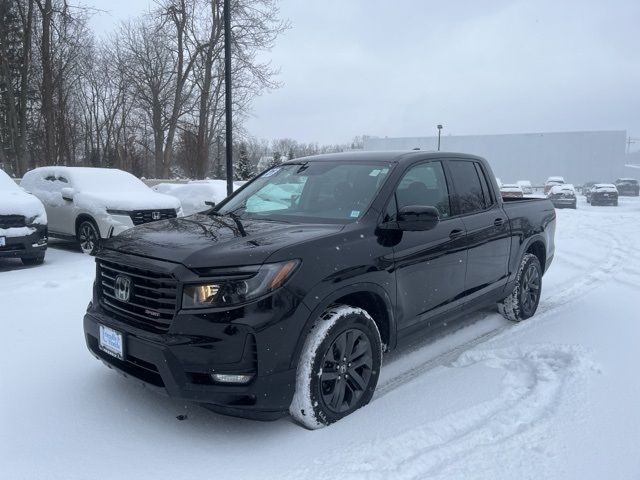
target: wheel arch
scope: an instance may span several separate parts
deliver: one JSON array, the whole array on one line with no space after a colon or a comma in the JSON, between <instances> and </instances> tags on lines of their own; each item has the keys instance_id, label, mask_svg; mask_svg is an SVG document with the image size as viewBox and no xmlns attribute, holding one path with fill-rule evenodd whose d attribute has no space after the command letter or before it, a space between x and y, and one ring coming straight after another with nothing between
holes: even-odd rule
<instances>
[{"instance_id":1,"label":"wheel arch","mask_svg":"<svg viewBox=\"0 0 640 480\"><path fill-rule=\"evenodd\" d=\"M97 222L93 216L87 213L81 213L76 217L75 224L75 230L74 234L77 240L79 237L79 231L78 231L80 224L84 221L89 221L93 223L97 230L99 235L102 237L102 232L101 234L100 228Z\"/></svg>"},{"instance_id":2,"label":"wheel arch","mask_svg":"<svg viewBox=\"0 0 640 480\"><path fill-rule=\"evenodd\" d=\"M293 367L297 366L307 335L314 323L327 308L334 304L342 304L363 309L372 317L378 328L383 343L388 351L396 347L397 339L397 330L390 298L385 289L376 284L368 283L362 283L340 288L323 298L311 311L298 339L291 365Z\"/></svg>"},{"instance_id":3,"label":"wheel arch","mask_svg":"<svg viewBox=\"0 0 640 480\"><path fill-rule=\"evenodd\" d=\"M540 263L543 272L545 272L546 268L547 257L546 246L544 242L541 238L534 238L528 243L526 248L524 251L522 256L528 253L535 255L538 259Z\"/></svg>"}]
</instances>

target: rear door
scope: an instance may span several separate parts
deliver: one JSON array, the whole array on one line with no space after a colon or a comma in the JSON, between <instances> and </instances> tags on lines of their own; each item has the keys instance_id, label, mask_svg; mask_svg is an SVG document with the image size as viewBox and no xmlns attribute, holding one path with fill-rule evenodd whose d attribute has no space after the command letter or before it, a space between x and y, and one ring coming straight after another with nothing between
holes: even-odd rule
<instances>
[{"instance_id":1,"label":"rear door","mask_svg":"<svg viewBox=\"0 0 640 480\"><path fill-rule=\"evenodd\" d=\"M507 280L511 241L511 234L508 218L490 186L487 173L480 162L463 159L452 159L447 162L447 167L455 189L452 205L453 211L463 222L466 232L465 242L468 254L464 293L470 299L488 293L493 289L502 287Z\"/></svg>"},{"instance_id":2,"label":"rear door","mask_svg":"<svg viewBox=\"0 0 640 480\"><path fill-rule=\"evenodd\" d=\"M397 186L387 209L386 221L392 221L400 208L410 205L432 206L438 209L441 219L434 229L423 231L402 231L397 242L393 248L396 271L398 327L401 329L425 320L436 314L453 307L463 290L467 257L464 245L464 224L460 218L452 218L448 184L441 161L429 161L409 167Z\"/></svg>"}]
</instances>

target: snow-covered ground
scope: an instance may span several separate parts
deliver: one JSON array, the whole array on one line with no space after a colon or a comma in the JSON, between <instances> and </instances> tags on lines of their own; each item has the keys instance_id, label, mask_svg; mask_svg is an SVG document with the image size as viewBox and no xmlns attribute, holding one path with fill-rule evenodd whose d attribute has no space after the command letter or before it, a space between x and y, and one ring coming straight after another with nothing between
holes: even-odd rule
<instances>
[{"instance_id":1,"label":"snow-covered ground","mask_svg":"<svg viewBox=\"0 0 640 480\"><path fill-rule=\"evenodd\" d=\"M590 207L580 195L577 210L558 210L557 255L545 279L539 314L524 323L512 326L492 311L478 312L450 326L435 338L416 338L406 347L386 357L378 391L370 405L331 427L315 431L303 430L287 418L267 424L217 415L201 408L159 396L105 368L86 351L82 331L82 316L90 297L94 260L62 244L49 250L44 266L26 269L16 261L0 260L0 315L3 339L0 350L0 479L121 479L266 478L515 479L538 478L569 479L640 479L640 234L640 199L621 197L619 207Z\"/></svg>"}]
</instances>

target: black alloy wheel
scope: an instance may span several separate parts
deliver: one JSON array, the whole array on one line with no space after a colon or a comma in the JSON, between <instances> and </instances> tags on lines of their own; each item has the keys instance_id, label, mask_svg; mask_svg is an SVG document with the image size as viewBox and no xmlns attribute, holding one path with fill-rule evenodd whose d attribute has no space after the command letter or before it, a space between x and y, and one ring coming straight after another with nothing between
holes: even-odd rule
<instances>
[{"instance_id":1,"label":"black alloy wheel","mask_svg":"<svg viewBox=\"0 0 640 480\"><path fill-rule=\"evenodd\" d=\"M324 354L323 365L321 372L319 385L321 398L327 409L335 413L343 413L352 409L359 401L367 389L373 371L373 359L371 343L363 331L353 328L340 333Z\"/></svg>"},{"instance_id":2,"label":"black alloy wheel","mask_svg":"<svg viewBox=\"0 0 640 480\"><path fill-rule=\"evenodd\" d=\"M533 315L537 307L540 296L541 287L540 282L540 274L538 269L535 264L530 264L524 273L521 284L520 293L520 300L522 312L524 316L529 317Z\"/></svg>"},{"instance_id":3,"label":"black alloy wheel","mask_svg":"<svg viewBox=\"0 0 640 480\"><path fill-rule=\"evenodd\" d=\"M533 316L537 310L541 295L543 270L539 260L534 254L528 253L524 255L517 273L514 287L510 294L502 300L498 302L498 312L510 321L518 322L529 318Z\"/></svg>"},{"instance_id":4,"label":"black alloy wheel","mask_svg":"<svg viewBox=\"0 0 640 480\"><path fill-rule=\"evenodd\" d=\"M321 428L336 422L369 403L376 389L382 360L383 344L377 324L371 316L363 309L344 305L332 305L325 310L314 323L306 338L300 357L296 377L296 388L289 410L293 418L306 428L313 429Z\"/></svg>"}]
</instances>

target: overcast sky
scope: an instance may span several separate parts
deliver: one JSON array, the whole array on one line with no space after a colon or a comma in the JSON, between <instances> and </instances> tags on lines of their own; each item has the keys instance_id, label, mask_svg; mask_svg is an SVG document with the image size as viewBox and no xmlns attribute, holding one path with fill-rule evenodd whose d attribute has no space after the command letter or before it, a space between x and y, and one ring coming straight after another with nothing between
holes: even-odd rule
<instances>
[{"instance_id":1,"label":"overcast sky","mask_svg":"<svg viewBox=\"0 0 640 480\"><path fill-rule=\"evenodd\" d=\"M640 138L640 0L441 1L411 0L281 0L281 13L293 26L278 41L269 58L282 69L279 78L284 86L255 100L254 115L246 124L250 133L261 138L290 137L304 142L345 143L356 135L415 136L435 134L438 122L444 125L443 134L479 134L620 129ZM85 0L81 3L108 9L109 13L96 14L91 22L99 33L109 32L121 20L144 11L152 3L146 0Z\"/></svg>"}]
</instances>

